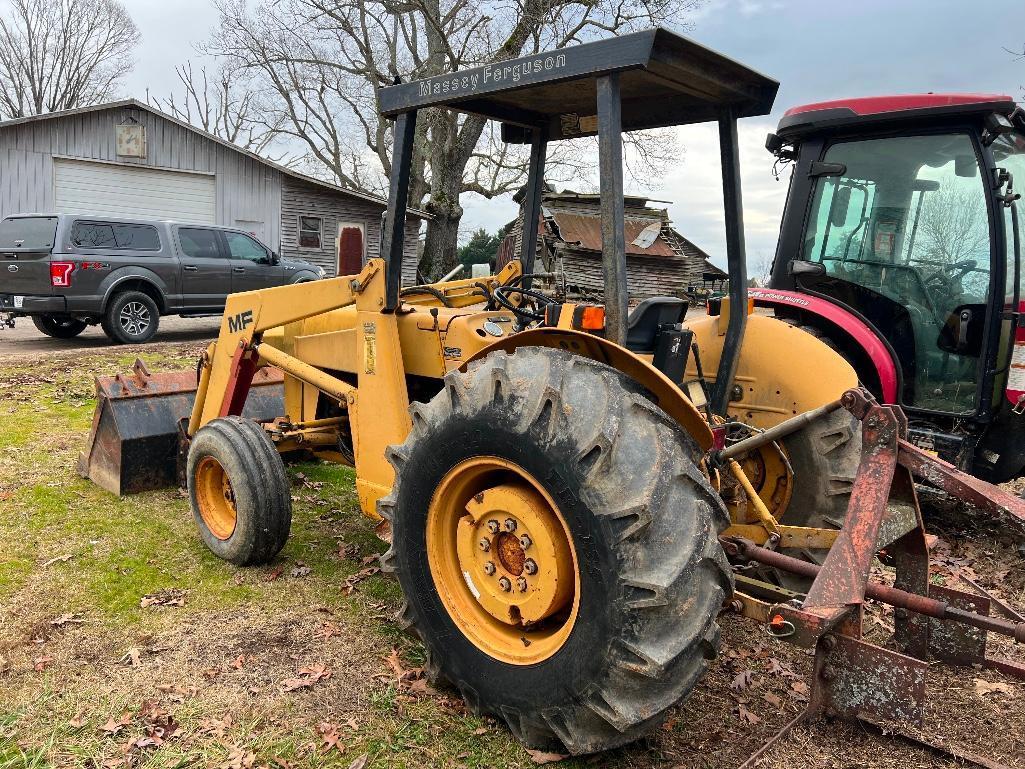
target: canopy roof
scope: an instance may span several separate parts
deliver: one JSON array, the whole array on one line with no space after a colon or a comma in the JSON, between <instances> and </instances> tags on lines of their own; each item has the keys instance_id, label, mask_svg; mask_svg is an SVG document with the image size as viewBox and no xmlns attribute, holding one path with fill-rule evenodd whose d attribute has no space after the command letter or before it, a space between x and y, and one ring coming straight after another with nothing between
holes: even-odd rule
<instances>
[{"instance_id":1,"label":"canopy roof","mask_svg":"<svg viewBox=\"0 0 1025 769\"><path fill-rule=\"evenodd\" d=\"M726 108L737 118L763 115L770 112L779 83L729 58L665 29L653 29L492 64L380 89L379 100L381 114L390 117L409 110L441 106L503 122L503 138L510 142L529 142L532 128L543 128L548 141L597 134L597 99L595 78L619 72L623 131L628 131L717 120Z\"/></svg>"}]
</instances>

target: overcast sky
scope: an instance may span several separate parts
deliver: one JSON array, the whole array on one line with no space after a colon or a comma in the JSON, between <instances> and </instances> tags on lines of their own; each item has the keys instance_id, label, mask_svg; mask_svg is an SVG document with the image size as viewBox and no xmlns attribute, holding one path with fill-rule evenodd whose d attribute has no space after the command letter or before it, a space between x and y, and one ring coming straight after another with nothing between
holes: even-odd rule
<instances>
[{"instance_id":1,"label":"overcast sky","mask_svg":"<svg viewBox=\"0 0 1025 769\"><path fill-rule=\"evenodd\" d=\"M786 192L786 178L776 181L771 175L772 159L763 148L764 139L785 109L798 104L850 96L935 91L1008 92L1021 100L1025 83L1025 61L1017 60L1004 48L1021 50L1025 43L1025 0L858 0L711 0L693 19L691 37L782 82L772 115L741 122L743 185L748 251L752 269L774 253L780 213ZM721 263L724 246L717 140L713 125L680 129L680 159L659 182L631 189L673 202L669 211L677 228ZM129 94L142 98L147 88L161 96L174 86L174 65L194 55L191 45L205 38L218 19L210 0L124 0L143 36L136 69L126 85ZM473 195L464 197L466 229L480 225L493 231L515 216L512 201L486 201Z\"/></svg>"}]
</instances>

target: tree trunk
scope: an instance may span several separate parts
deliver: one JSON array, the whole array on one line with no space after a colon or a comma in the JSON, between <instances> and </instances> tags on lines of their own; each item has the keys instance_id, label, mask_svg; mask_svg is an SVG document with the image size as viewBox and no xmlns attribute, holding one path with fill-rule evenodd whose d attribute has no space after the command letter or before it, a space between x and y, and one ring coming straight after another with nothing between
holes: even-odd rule
<instances>
[{"instance_id":1,"label":"tree trunk","mask_svg":"<svg viewBox=\"0 0 1025 769\"><path fill-rule=\"evenodd\" d=\"M436 280L446 274L457 265L458 230L463 212L458 200L458 194L448 196L440 192L433 192L425 208L434 218L428 222L423 254L420 263L420 270L427 280Z\"/></svg>"}]
</instances>

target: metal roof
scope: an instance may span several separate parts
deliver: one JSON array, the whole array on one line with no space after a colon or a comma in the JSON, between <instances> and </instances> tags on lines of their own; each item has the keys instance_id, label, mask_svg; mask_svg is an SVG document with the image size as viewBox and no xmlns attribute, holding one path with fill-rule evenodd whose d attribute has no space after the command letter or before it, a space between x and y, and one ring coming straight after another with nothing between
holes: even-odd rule
<instances>
[{"instance_id":1,"label":"metal roof","mask_svg":"<svg viewBox=\"0 0 1025 769\"><path fill-rule=\"evenodd\" d=\"M678 256L661 235L661 228L666 225L659 219L651 217L631 217L628 213L624 220L626 251L628 255L663 257L673 257ZM561 239L568 245L598 252L602 251L602 237L600 216L598 210L592 215L551 210L550 214L556 225ZM658 226L658 234L647 248L636 243L644 230L653 225Z\"/></svg>"},{"instance_id":2,"label":"metal roof","mask_svg":"<svg viewBox=\"0 0 1025 769\"><path fill-rule=\"evenodd\" d=\"M324 188L332 192L347 195L387 208L387 199L361 190L342 187L299 172L254 153L136 99L130 98L123 100L23 117L0 122L0 130L10 127L99 111L129 107L143 110L176 124L236 152L247 156L287 176ZM422 219L434 218L427 212L413 208L408 208L406 213Z\"/></svg>"},{"instance_id":3,"label":"metal roof","mask_svg":"<svg viewBox=\"0 0 1025 769\"><path fill-rule=\"evenodd\" d=\"M595 78L619 72L623 131L718 120L724 109L730 108L736 117L766 115L771 109L779 83L696 42L663 29L652 29L580 45L558 49L380 89L378 93L381 115L392 116L415 109L443 106L459 111L478 114L503 123L503 137L510 142L528 142L531 134L523 128L543 127L549 140L594 135L597 131L597 100Z\"/></svg>"}]
</instances>

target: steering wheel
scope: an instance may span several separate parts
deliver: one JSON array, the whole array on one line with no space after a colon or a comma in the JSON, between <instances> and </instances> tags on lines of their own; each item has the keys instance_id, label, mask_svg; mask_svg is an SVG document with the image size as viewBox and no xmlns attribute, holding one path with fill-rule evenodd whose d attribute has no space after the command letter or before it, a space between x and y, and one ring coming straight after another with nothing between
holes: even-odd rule
<instances>
[{"instance_id":1,"label":"steering wheel","mask_svg":"<svg viewBox=\"0 0 1025 769\"><path fill-rule=\"evenodd\" d=\"M517 286L507 285L502 285L495 288L492 294L495 301L500 305L513 313L522 320L529 322L544 320L543 308L553 301L541 292ZM509 296L514 294L533 301L537 310L528 309L524 306L518 306L512 303Z\"/></svg>"},{"instance_id":2,"label":"steering wheel","mask_svg":"<svg viewBox=\"0 0 1025 769\"><path fill-rule=\"evenodd\" d=\"M951 265L947 265L942 267L943 272L936 272L924 279L925 284L935 284L938 288L947 289L953 281L958 280L963 277L969 272L975 269L977 265L977 261L973 259L966 259Z\"/></svg>"}]
</instances>

